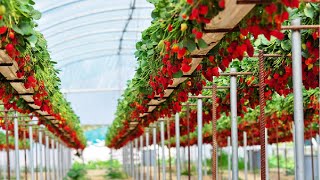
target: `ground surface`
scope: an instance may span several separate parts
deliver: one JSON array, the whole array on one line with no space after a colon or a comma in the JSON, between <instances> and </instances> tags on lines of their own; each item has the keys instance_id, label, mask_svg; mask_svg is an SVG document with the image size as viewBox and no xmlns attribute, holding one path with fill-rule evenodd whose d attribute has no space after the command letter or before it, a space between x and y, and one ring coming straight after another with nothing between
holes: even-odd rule
<instances>
[{"instance_id":1,"label":"ground surface","mask_svg":"<svg viewBox=\"0 0 320 180\"><path fill-rule=\"evenodd\" d=\"M106 170L88 170L87 176L89 180L106 180L105 176L106 172ZM260 174L256 173L255 175L252 173L248 173L248 180L260 180ZM219 174L219 180L228 180L228 175L227 171L223 171L223 172ZM283 180L294 180L294 176L293 175L287 176L285 176L282 172L280 175L280 179ZM272 171L269 173L270 179L276 180L277 178L277 172L273 171ZM241 171L239 171L239 175L240 179L244 179L244 173ZM204 175L203 180L210 180L212 179L211 176L205 176ZM188 178L187 176L183 176L182 175L181 180L188 180ZM193 176L192 175L191 180L195 180L198 178L195 176ZM173 172L172 176L172 180L174 180L177 178L175 177ZM169 180L169 173L167 173L167 179ZM132 180L132 178L128 178L127 180Z\"/></svg>"}]
</instances>

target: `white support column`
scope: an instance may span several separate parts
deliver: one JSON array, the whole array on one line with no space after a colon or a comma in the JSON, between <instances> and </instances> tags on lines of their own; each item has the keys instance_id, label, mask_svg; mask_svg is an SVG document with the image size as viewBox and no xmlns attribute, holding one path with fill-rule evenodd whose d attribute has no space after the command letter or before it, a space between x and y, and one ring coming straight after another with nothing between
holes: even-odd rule
<instances>
[{"instance_id":1,"label":"white support column","mask_svg":"<svg viewBox=\"0 0 320 180\"><path fill-rule=\"evenodd\" d=\"M162 157L162 180L166 180L166 167L165 156L164 137L164 120L160 120L160 125L161 137L161 141Z\"/></svg>"},{"instance_id":2,"label":"white support column","mask_svg":"<svg viewBox=\"0 0 320 180\"><path fill-rule=\"evenodd\" d=\"M139 178L139 169L136 164L137 164L139 163L134 163L135 165L134 164L135 174L135 179L138 180ZM136 156L138 153L138 138L137 138L134 140L135 144L135 154L134 152L135 156L133 157L137 157ZM136 158L134 158L134 162L136 159Z\"/></svg>"},{"instance_id":3,"label":"white support column","mask_svg":"<svg viewBox=\"0 0 320 180\"><path fill-rule=\"evenodd\" d=\"M153 139L154 153L154 157L153 155L154 159L154 163L153 174L153 180L157 180L157 150L156 145L157 147L156 138L156 131L157 125L155 122L153 129Z\"/></svg>"},{"instance_id":4,"label":"white support column","mask_svg":"<svg viewBox=\"0 0 320 180\"><path fill-rule=\"evenodd\" d=\"M238 180L238 137L237 118L237 77L235 76L231 76L230 79L230 95L231 115L231 130L232 158L232 180ZM238 71L234 68L231 68L230 70L231 74L232 72L236 72Z\"/></svg>"},{"instance_id":5,"label":"white support column","mask_svg":"<svg viewBox=\"0 0 320 180\"><path fill-rule=\"evenodd\" d=\"M181 179L180 174L181 176L180 167L180 126L179 117L179 113L176 113L175 116L175 123L176 139L176 174L177 180L180 180Z\"/></svg>"},{"instance_id":6,"label":"white support column","mask_svg":"<svg viewBox=\"0 0 320 180\"><path fill-rule=\"evenodd\" d=\"M320 180L320 136L318 133L317 138L317 152L318 166L318 180Z\"/></svg>"},{"instance_id":7,"label":"white support column","mask_svg":"<svg viewBox=\"0 0 320 180\"><path fill-rule=\"evenodd\" d=\"M295 168L296 174L296 180L302 180L305 178L304 175L304 118L303 105L303 101L302 86L303 88L302 79L302 68L301 41L301 37L300 30L292 30L292 71L293 75L292 76L293 80L294 108L294 119L296 139L295 145L296 151L295 155L296 157L296 164ZM299 26L302 19L299 18L292 20L291 25L295 26Z\"/></svg>"},{"instance_id":8,"label":"white support column","mask_svg":"<svg viewBox=\"0 0 320 180\"><path fill-rule=\"evenodd\" d=\"M230 135L227 139L228 153L228 180L231 180L231 156L232 150L230 140Z\"/></svg>"},{"instance_id":9,"label":"white support column","mask_svg":"<svg viewBox=\"0 0 320 180\"><path fill-rule=\"evenodd\" d=\"M149 129L146 129L146 180L150 180L150 158L149 154L150 156L149 145Z\"/></svg>"},{"instance_id":10,"label":"white support column","mask_svg":"<svg viewBox=\"0 0 320 180\"><path fill-rule=\"evenodd\" d=\"M265 138L266 146L265 144L266 152L265 156L266 160L266 179L269 180L269 172L268 157L268 132L266 127L265 130Z\"/></svg>"},{"instance_id":11,"label":"white support column","mask_svg":"<svg viewBox=\"0 0 320 180\"><path fill-rule=\"evenodd\" d=\"M197 125L198 123L197 129L198 151L198 180L202 180L202 140L203 142L202 137L202 100L203 99L199 98L197 100Z\"/></svg>"},{"instance_id":12,"label":"white support column","mask_svg":"<svg viewBox=\"0 0 320 180\"><path fill-rule=\"evenodd\" d=\"M14 121L14 133L15 155L15 172L16 180L20 180L20 171L19 154L19 137L18 130L19 132L18 125L17 112L15 112Z\"/></svg>"},{"instance_id":13,"label":"white support column","mask_svg":"<svg viewBox=\"0 0 320 180\"><path fill-rule=\"evenodd\" d=\"M60 163L59 165L60 160L59 147L59 143L57 139L56 141L56 177L59 179L57 180L61 179L60 170Z\"/></svg>"},{"instance_id":14,"label":"white support column","mask_svg":"<svg viewBox=\"0 0 320 180\"><path fill-rule=\"evenodd\" d=\"M132 141L129 143L130 147L130 175L133 179L134 177L134 168L133 153L133 145Z\"/></svg>"},{"instance_id":15,"label":"white support column","mask_svg":"<svg viewBox=\"0 0 320 180\"><path fill-rule=\"evenodd\" d=\"M42 130L40 127L38 132L39 136L39 140L38 138L39 144L38 142L39 148L39 180L43 180L43 155L42 140L42 136L43 138L42 134L43 136Z\"/></svg>"},{"instance_id":16,"label":"white support column","mask_svg":"<svg viewBox=\"0 0 320 180\"><path fill-rule=\"evenodd\" d=\"M143 169L144 171L143 162L143 135L141 135L140 138L140 164L139 162L140 166L139 164L140 176L140 180L143 180L144 178L144 173Z\"/></svg>"},{"instance_id":17,"label":"white support column","mask_svg":"<svg viewBox=\"0 0 320 180\"><path fill-rule=\"evenodd\" d=\"M243 139L244 155L244 168L245 180L248 180L248 176L247 175L248 172L247 163L248 165L247 158L248 160L247 155L247 133L245 132L243 132Z\"/></svg>"},{"instance_id":18,"label":"white support column","mask_svg":"<svg viewBox=\"0 0 320 180\"><path fill-rule=\"evenodd\" d=\"M50 172L51 176L51 179L54 180L55 178L55 163L54 148L55 146L54 139L53 137L51 140L51 154L50 156L52 157L51 168L51 174Z\"/></svg>"},{"instance_id":19,"label":"white support column","mask_svg":"<svg viewBox=\"0 0 320 180\"><path fill-rule=\"evenodd\" d=\"M49 146L49 137L47 133L45 136L45 145L46 143L45 150L45 156L47 157L46 166L45 165L46 169L46 180L50 180L50 161Z\"/></svg>"}]
</instances>

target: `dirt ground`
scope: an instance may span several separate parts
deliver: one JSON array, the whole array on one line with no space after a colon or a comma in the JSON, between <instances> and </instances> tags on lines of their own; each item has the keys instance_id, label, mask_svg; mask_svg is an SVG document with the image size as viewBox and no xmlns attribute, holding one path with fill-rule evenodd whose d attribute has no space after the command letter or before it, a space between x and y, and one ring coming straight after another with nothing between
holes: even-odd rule
<instances>
[{"instance_id":1,"label":"dirt ground","mask_svg":"<svg viewBox=\"0 0 320 180\"><path fill-rule=\"evenodd\" d=\"M105 176L106 174L106 170L87 170L87 174L88 180L106 180Z\"/></svg>"}]
</instances>

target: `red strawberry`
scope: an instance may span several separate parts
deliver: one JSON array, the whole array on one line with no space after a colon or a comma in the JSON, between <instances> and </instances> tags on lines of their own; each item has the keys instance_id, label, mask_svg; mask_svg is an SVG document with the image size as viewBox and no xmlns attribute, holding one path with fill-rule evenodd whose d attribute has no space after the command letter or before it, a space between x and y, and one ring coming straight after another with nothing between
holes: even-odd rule
<instances>
[{"instance_id":1,"label":"red strawberry","mask_svg":"<svg viewBox=\"0 0 320 180\"><path fill-rule=\"evenodd\" d=\"M6 45L6 50L8 53L12 53L14 50L14 46L13 45L9 43L9 44Z\"/></svg>"},{"instance_id":2,"label":"red strawberry","mask_svg":"<svg viewBox=\"0 0 320 180\"><path fill-rule=\"evenodd\" d=\"M7 27L3 26L1 27L0 28L0 35L5 33L7 31Z\"/></svg>"},{"instance_id":3,"label":"red strawberry","mask_svg":"<svg viewBox=\"0 0 320 180\"><path fill-rule=\"evenodd\" d=\"M204 15L206 15L208 12L208 6L204 5L200 5L199 8L199 14Z\"/></svg>"},{"instance_id":4,"label":"red strawberry","mask_svg":"<svg viewBox=\"0 0 320 180\"><path fill-rule=\"evenodd\" d=\"M184 72L189 72L191 68L192 67L188 64L184 64L186 63L182 64L181 70Z\"/></svg>"},{"instance_id":5,"label":"red strawberry","mask_svg":"<svg viewBox=\"0 0 320 180\"><path fill-rule=\"evenodd\" d=\"M169 24L168 27L168 31L171 32L173 28L171 24Z\"/></svg>"},{"instance_id":6,"label":"red strawberry","mask_svg":"<svg viewBox=\"0 0 320 180\"><path fill-rule=\"evenodd\" d=\"M220 8L224 9L225 7L225 0L220 0L218 4Z\"/></svg>"}]
</instances>

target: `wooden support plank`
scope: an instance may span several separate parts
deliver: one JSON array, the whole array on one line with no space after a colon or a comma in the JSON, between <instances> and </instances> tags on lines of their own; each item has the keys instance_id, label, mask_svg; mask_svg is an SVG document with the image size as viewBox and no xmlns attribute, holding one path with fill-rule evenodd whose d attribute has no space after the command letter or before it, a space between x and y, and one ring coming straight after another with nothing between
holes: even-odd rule
<instances>
[{"instance_id":1,"label":"wooden support plank","mask_svg":"<svg viewBox=\"0 0 320 180\"><path fill-rule=\"evenodd\" d=\"M204 29L232 29L237 26L238 23L252 10L255 5L253 4L237 4L237 0L226 0L225 10L221 12L215 17L211 21ZM191 55L205 55L225 36L226 32L219 32L217 33L208 33L204 34L203 39L208 45L208 47L203 49L198 49L191 53ZM169 87L171 88L164 91L164 97L169 97L174 90L174 87L176 87L187 79L185 76L181 78L173 78L173 84ZM183 75L191 75L197 67L201 62L203 58L193 58L191 64L191 70ZM145 115L139 116L144 117ZM163 102L159 103L160 104Z\"/></svg>"},{"instance_id":2,"label":"wooden support plank","mask_svg":"<svg viewBox=\"0 0 320 180\"><path fill-rule=\"evenodd\" d=\"M5 78L9 80L14 79L18 79L16 73L17 72L19 68L18 69L18 64L10 58L4 50L0 50L0 63L13 63L13 65L11 66L0 66L0 72Z\"/></svg>"}]
</instances>

